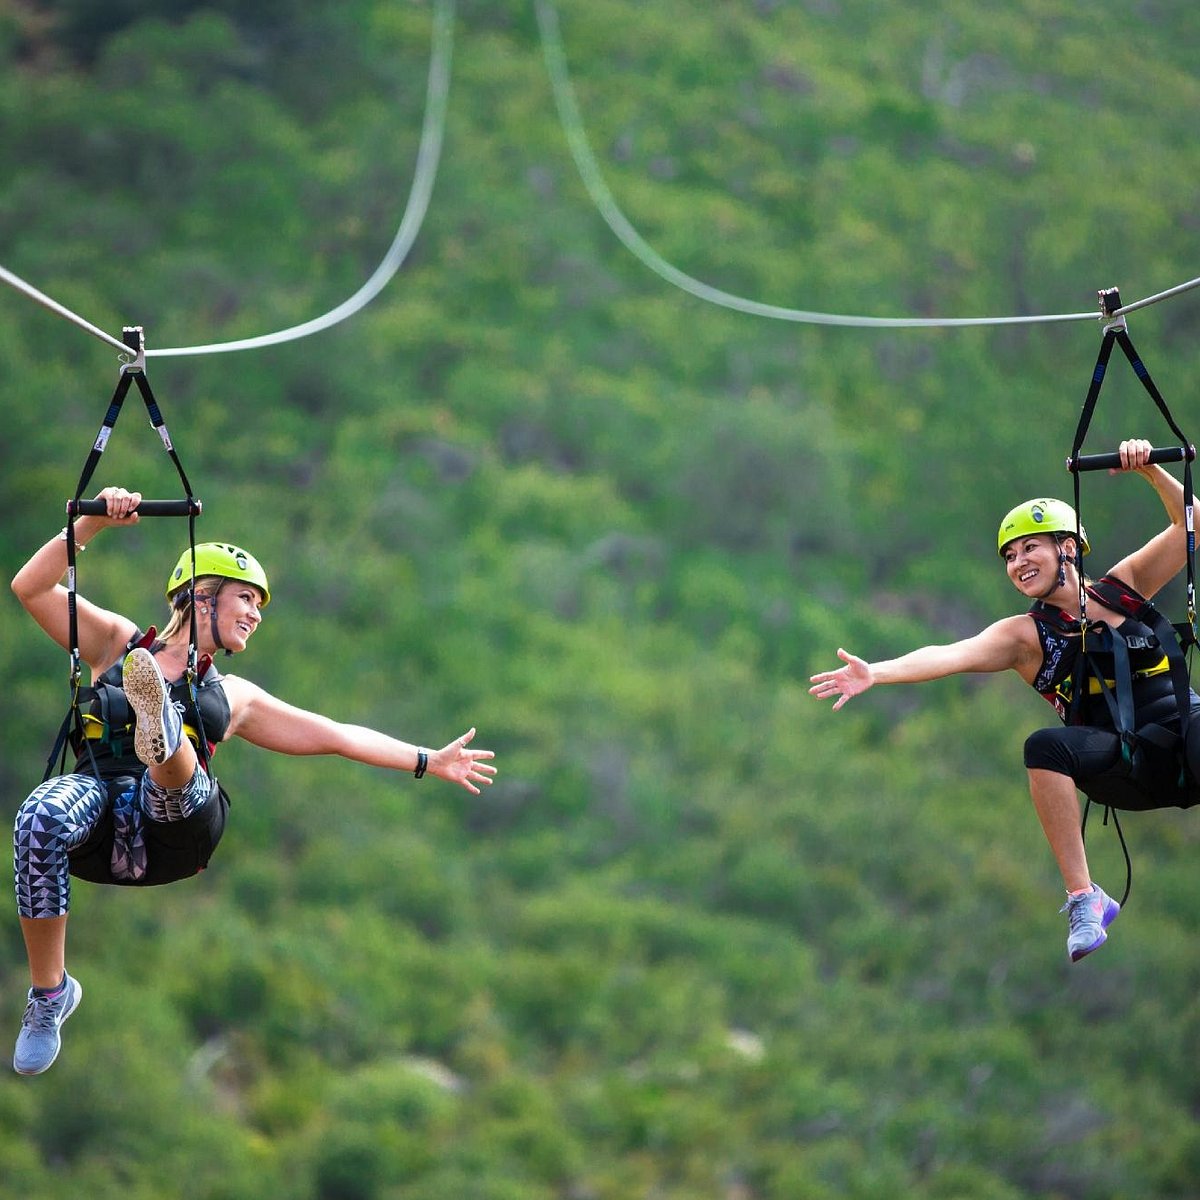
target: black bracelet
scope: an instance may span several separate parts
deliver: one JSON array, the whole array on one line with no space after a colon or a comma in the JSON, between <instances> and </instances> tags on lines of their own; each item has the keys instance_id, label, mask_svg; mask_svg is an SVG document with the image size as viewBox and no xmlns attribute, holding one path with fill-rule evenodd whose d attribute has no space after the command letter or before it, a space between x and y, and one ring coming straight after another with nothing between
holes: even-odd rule
<instances>
[{"instance_id":1,"label":"black bracelet","mask_svg":"<svg viewBox=\"0 0 1200 1200\"><path fill-rule=\"evenodd\" d=\"M424 750L418 748L417 755L417 764L414 773L414 777L418 779L422 778L426 772L428 761L428 753Z\"/></svg>"}]
</instances>

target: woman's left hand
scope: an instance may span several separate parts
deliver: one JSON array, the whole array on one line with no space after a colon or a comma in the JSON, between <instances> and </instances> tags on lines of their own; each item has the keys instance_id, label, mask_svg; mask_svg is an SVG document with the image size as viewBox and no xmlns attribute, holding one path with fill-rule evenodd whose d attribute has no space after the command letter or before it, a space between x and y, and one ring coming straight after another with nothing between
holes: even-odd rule
<instances>
[{"instance_id":1,"label":"woman's left hand","mask_svg":"<svg viewBox=\"0 0 1200 1200\"><path fill-rule=\"evenodd\" d=\"M473 727L442 749L429 754L428 772L448 781L458 783L476 795L480 794L479 784L491 785L497 769L487 761L495 757L491 750L468 749L477 731Z\"/></svg>"}]
</instances>

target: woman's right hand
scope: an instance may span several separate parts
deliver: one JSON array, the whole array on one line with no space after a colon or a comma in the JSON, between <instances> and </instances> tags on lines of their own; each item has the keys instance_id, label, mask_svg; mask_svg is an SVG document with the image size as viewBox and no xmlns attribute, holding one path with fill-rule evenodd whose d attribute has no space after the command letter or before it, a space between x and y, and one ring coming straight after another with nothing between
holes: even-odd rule
<instances>
[{"instance_id":1,"label":"woman's right hand","mask_svg":"<svg viewBox=\"0 0 1200 1200\"><path fill-rule=\"evenodd\" d=\"M115 525L128 526L137 524L140 518L136 510L142 499L141 493L136 491L131 492L121 487L111 486L102 489L95 498L106 501L107 512L106 516L82 516L77 518L75 524L77 540L84 542L101 529Z\"/></svg>"},{"instance_id":2,"label":"woman's right hand","mask_svg":"<svg viewBox=\"0 0 1200 1200\"><path fill-rule=\"evenodd\" d=\"M110 523L136 523L139 519L136 510L142 499L141 492L131 492L121 487L106 487L99 492L96 498L105 500L107 505L107 515Z\"/></svg>"},{"instance_id":3,"label":"woman's right hand","mask_svg":"<svg viewBox=\"0 0 1200 1200\"><path fill-rule=\"evenodd\" d=\"M13 578L11 587L21 604L48 636L65 649L71 649L71 627L68 590L63 584L65 548L64 531L53 536L40 547ZM83 661L97 671L111 666L137 627L129 619L100 607L76 593L76 643ZM142 498L139 493L116 487L102 489L97 498L105 501L107 513L101 516L81 515L73 524L77 550L87 544L98 530L107 526L136 524L139 518L136 509Z\"/></svg>"},{"instance_id":4,"label":"woman's right hand","mask_svg":"<svg viewBox=\"0 0 1200 1200\"><path fill-rule=\"evenodd\" d=\"M871 687L875 681L870 665L866 661L851 654L842 647L836 652L846 665L835 670L816 674L810 678L814 686L810 688L810 694L820 699L827 699L834 696L838 697L833 706L833 711L839 710L851 697L861 694Z\"/></svg>"}]
</instances>

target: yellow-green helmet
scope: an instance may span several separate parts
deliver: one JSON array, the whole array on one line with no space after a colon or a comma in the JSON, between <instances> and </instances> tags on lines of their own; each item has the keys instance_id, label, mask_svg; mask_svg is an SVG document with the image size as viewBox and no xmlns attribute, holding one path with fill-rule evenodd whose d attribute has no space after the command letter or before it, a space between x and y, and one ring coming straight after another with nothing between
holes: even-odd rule
<instances>
[{"instance_id":1,"label":"yellow-green helmet","mask_svg":"<svg viewBox=\"0 0 1200 1200\"><path fill-rule=\"evenodd\" d=\"M998 552L1003 556L1004 547L1015 539L1036 534L1060 534L1079 535L1081 552L1086 555L1090 550L1090 545L1085 531L1078 521L1074 508L1065 502L1050 498L1036 498L1025 502L1015 507L1005 516L1000 524L998 535Z\"/></svg>"},{"instance_id":2,"label":"yellow-green helmet","mask_svg":"<svg viewBox=\"0 0 1200 1200\"><path fill-rule=\"evenodd\" d=\"M195 545L195 573L197 578L210 575L247 582L258 588L263 594L262 607L269 603L270 593L266 573L258 561L244 549L228 543L209 542ZM169 578L166 590L167 599L171 599L174 593L191 581L192 554L190 549L183 552Z\"/></svg>"}]
</instances>

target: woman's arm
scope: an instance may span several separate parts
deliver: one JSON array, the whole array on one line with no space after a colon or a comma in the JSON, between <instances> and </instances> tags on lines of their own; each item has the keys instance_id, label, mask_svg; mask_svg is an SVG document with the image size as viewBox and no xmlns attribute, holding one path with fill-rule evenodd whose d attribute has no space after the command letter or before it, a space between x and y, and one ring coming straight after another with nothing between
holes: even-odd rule
<instances>
[{"instance_id":1,"label":"woman's arm","mask_svg":"<svg viewBox=\"0 0 1200 1200\"><path fill-rule=\"evenodd\" d=\"M1145 597L1151 598L1182 569L1186 561L1186 524L1182 484L1160 466L1147 464L1151 444L1143 440L1131 440L1120 443L1122 467L1109 473L1134 472L1144 477L1156 491L1171 523L1141 547L1115 565L1110 573L1129 585Z\"/></svg>"},{"instance_id":2,"label":"woman's arm","mask_svg":"<svg viewBox=\"0 0 1200 1200\"><path fill-rule=\"evenodd\" d=\"M43 545L23 566L11 582L12 589L23 606L48 636L65 649L70 649L67 589L60 582L67 570L67 551L65 537L60 533ZM95 671L103 670L118 658L137 627L129 619L100 607L77 595L76 600L78 640L81 658ZM75 521L77 552L102 529L115 525L132 525L138 522L136 507L141 499L140 493L131 493L119 488L106 488L97 496L108 501L108 515L103 517L83 516Z\"/></svg>"},{"instance_id":3,"label":"woman's arm","mask_svg":"<svg viewBox=\"0 0 1200 1200\"><path fill-rule=\"evenodd\" d=\"M226 676L223 683L233 714L227 736L238 736L259 747L291 755L337 755L363 763L397 770L414 771L418 765L418 747L367 727L339 722L322 715L293 706L275 697L257 685L239 677ZM478 784L491 784L496 768L486 761L494 757L493 751L467 748L476 734L473 728L440 750L428 750L427 772L480 794Z\"/></svg>"},{"instance_id":4,"label":"woman's arm","mask_svg":"<svg viewBox=\"0 0 1200 1200\"><path fill-rule=\"evenodd\" d=\"M837 669L812 675L810 694L822 699L837 697L832 709L836 712L852 697L860 694L875 684L919 683L962 673L993 672L1014 668L1029 680L1035 671L1040 648L1033 624L1025 615L1004 618L972 637L950 644L925 646L897 658L869 663L839 648L838 655L846 665Z\"/></svg>"}]
</instances>

